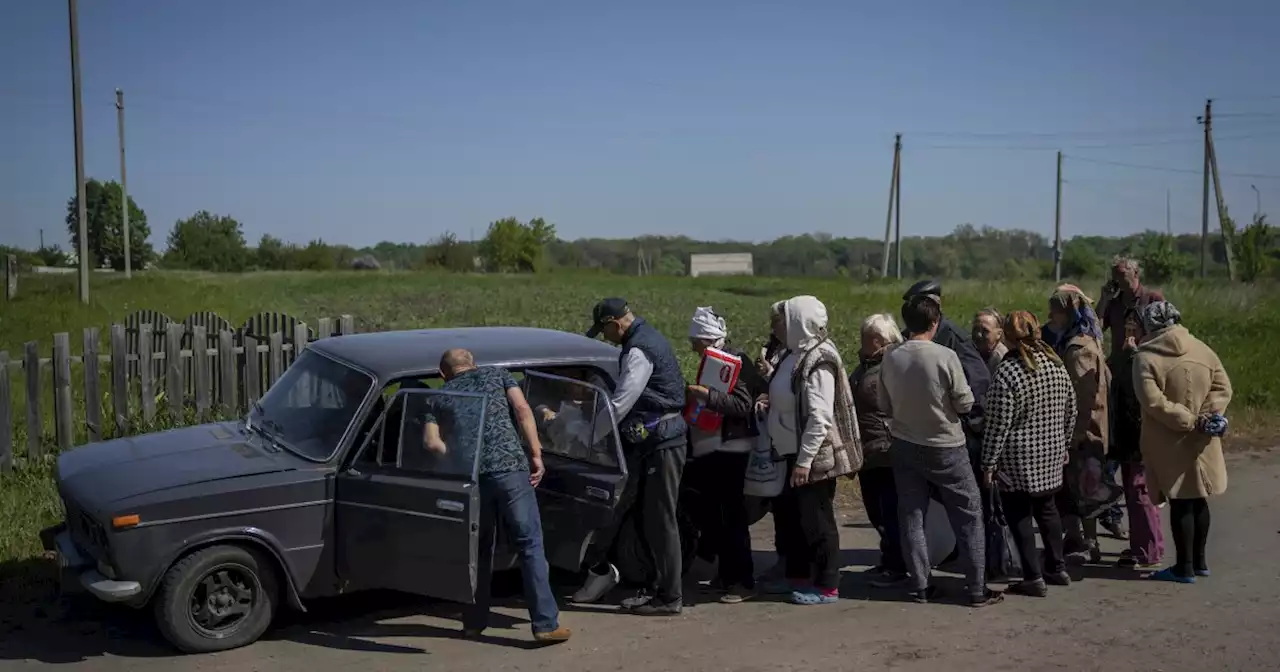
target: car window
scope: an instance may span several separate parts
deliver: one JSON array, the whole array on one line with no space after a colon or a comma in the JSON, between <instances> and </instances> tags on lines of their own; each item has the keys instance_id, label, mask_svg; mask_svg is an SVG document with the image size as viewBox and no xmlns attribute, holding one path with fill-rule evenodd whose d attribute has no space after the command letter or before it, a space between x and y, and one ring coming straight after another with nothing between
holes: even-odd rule
<instances>
[{"instance_id":1,"label":"car window","mask_svg":"<svg viewBox=\"0 0 1280 672\"><path fill-rule=\"evenodd\" d=\"M609 422L607 395L601 387L579 380L556 376L534 371L528 371L521 386L534 413L543 452L615 469L619 463L616 431L612 428L597 440L598 422Z\"/></svg>"},{"instance_id":2,"label":"car window","mask_svg":"<svg viewBox=\"0 0 1280 672\"><path fill-rule=\"evenodd\" d=\"M387 436L387 445L397 446L394 467L399 470L419 473L442 478L474 480L481 449L486 406L485 396L480 394L428 389L416 389L400 392L394 405L399 407L399 437L394 445Z\"/></svg>"},{"instance_id":3,"label":"car window","mask_svg":"<svg viewBox=\"0 0 1280 672\"><path fill-rule=\"evenodd\" d=\"M310 459L328 460L337 449L374 383L374 378L363 372L310 350L305 350L250 412L249 419L253 426L261 429L287 449Z\"/></svg>"}]
</instances>

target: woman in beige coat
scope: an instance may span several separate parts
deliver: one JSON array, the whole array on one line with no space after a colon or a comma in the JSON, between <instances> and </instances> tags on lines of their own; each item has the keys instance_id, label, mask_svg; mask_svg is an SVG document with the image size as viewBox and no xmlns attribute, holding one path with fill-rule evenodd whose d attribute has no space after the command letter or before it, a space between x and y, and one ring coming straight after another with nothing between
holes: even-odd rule
<instances>
[{"instance_id":1,"label":"woman in beige coat","mask_svg":"<svg viewBox=\"0 0 1280 672\"><path fill-rule=\"evenodd\" d=\"M1228 481L1220 438L1227 428L1224 415L1232 394L1230 381L1217 354L1182 326L1179 311L1170 302L1151 302L1141 313L1145 336L1134 357L1133 370L1135 392L1142 414L1141 450L1150 489L1157 503L1171 500L1171 523L1178 564L1150 575L1152 579L1194 584L1197 576L1209 576L1205 553L1210 521L1207 498L1225 492Z\"/></svg>"}]
</instances>

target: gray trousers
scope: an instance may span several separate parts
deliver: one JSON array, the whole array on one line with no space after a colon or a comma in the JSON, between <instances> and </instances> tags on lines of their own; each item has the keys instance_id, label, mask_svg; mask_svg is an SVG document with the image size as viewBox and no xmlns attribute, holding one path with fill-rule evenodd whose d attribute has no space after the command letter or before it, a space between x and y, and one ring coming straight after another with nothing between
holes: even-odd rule
<instances>
[{"instance_id":1,"label":"gray trousers","mask_svg":"<svg viewBox=\"0 0 1280 672\"><path fill-rule=\"evenodd\" d=\"M931 570L924 528L925 513L930 501L930 485L934 488L946 511L957 539L957 549L964 564L970 595L984 595L986 590L985 571L985 538L981 497L966 447L940 448L923 446L895 438L890 453L898 497L898 507L904 558L913 583L912 590L924 590L929 582Z\"/></svg>"}]
</instances>

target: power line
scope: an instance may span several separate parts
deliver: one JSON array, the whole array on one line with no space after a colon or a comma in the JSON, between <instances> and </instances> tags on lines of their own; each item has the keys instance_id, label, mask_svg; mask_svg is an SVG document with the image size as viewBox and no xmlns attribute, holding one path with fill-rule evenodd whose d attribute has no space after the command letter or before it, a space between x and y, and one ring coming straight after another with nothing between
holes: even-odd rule
<instances>
[{"instance_id":1,"label":"power line","mask_svg":"<svg viewBox=\"0 0 1280 672\"><path fill-rule=\"evenodd\" d=\"M1076 156L1072 155L1068 157L1076 161L1136 169L1176 173L1183 173L1201 175L1202 169L1180 168L1139 164ZM1280 180L1280 175L1249 173L1235 173L1221 172L1220 175L1239 178L1260 179L1275 179Z\"/></svg>"},{"instance_id":2,"label":"power line","mask_svg":"<svg viewBox=\"0 0 1280 672\"><path fill-rule=\"evenodd\" d=\"M1056 144L1010 145L952 144L911 144L906 146L915 149L970 150L1028 151L1055 151L1061 149L1081 150L1160 146L1186 144L1199 144L1203 142L1203 137L1185 137L1135 142L1116 142L1085 144ZM1280 130L1270 133L1252 133L1244 135L1225 136L1215 139L1220 142L1225 141L1250 140L1269 137L1280 137Z\"/></svg>"}]
</instances>

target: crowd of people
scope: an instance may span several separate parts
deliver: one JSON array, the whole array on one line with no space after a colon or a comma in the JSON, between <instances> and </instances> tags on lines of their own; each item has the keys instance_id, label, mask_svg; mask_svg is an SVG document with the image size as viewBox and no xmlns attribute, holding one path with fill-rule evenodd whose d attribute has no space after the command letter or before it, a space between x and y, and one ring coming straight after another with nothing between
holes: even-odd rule
<instances>
[{"instance_id":1,"label":"crowd of people","mask_svg":"<svg viewBox=\"0 0 1280 672\"><path fill-rule=\"evenodd\" d=\"M799 296L772 304L769 341L756 358L731 343L726 322L709 307L699 307L691 320L688 345L700 355L713 347L742 361L740 372L730 391L685 382L672 343L619 298L597 303L588 334L621 345L618 381L609 401L631 474L611 526L593 539L586 582L570 599L581 604L602 601L620 581L610 543L623 521L637 515L652 574L639 594L622 602L622 608L637 615L675 615L683 609L681 540L676 517L683 490L696 489L700 496L690 513L700 531L698 556L716 560L718 575L711 585L724 603L737 604L762 592L785 595L796 605L834 604L839 598L840 542L834 503L839 478L857 478L868 518L880 537L879 558L869 583L925 604L939 596L931 575L936 567L954 561L966 580L968 605L981 608L1004 600L987 582L1007 580L1009 594L1041 597L1070 582L1068 558L1099 563L1098 526L1129 541L1117 564L1149 572L1150 579L1187 584L1211 574L1205 553L1210 521L1208 498L1223 493L1227 479L1221 444L1232 387L1218 356L1184 327L1178 309L1158 292L1142 286L1138 262L1118 257L1097 303L1076 285L1060 284L1048 296L1043 323L1033 311L982 309L965 332L943 313L943 287L936 281L918 282L904 294L899 318L885 312L862 319L857 363L850 371L829 334L827 307L814 296ZM780 474L779 491L768 496L778 562L759 574L752 562L749 482L762 464ZM545 587L527 585L539 640L566 640ZM940 563L929 547L926 511L941 505L955 537L954 551ZM708 433L687 423L683 412L689 399L724 418L718 430ZM530 489L541 475L538 436L522 419L520 430L530 450ZM1160 510L1169 502L1175 559L1166 568ZM492 376L494 397L525 404L512 380ZM494 503L515 499L509 478ZM529 533L515 540L540 552ZM504 515L529 529L528 516ZM542 584L546 573L528 571Z\"/></svg>"}]
</instances>

